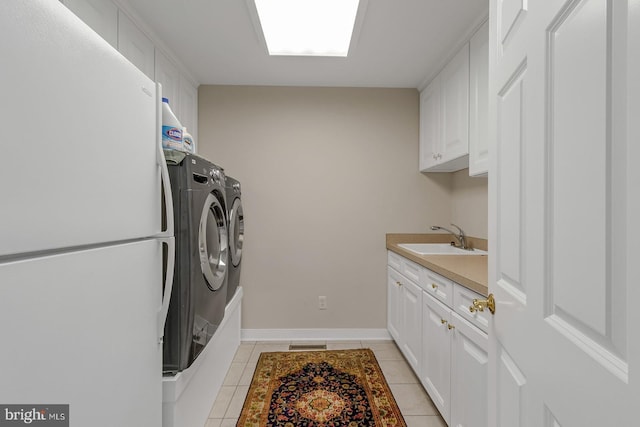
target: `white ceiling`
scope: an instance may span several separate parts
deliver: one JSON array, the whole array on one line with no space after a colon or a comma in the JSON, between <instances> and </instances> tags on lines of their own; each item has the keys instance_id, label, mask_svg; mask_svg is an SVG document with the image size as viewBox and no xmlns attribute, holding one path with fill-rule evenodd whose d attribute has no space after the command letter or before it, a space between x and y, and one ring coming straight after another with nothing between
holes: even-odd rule
<instances>
[{"instance_id":1,"label":"white ceiling","mask_svg":"<svg viewBox=\"0 0 640 427\"><path fill-rule=\"evenodd\" d=\"M269 57L264 41L255 24L255 10L250 0L121 0L140 18L168 49L172 51L200 84L377 87L397 87L416 88L436 74L457 46L461 45L488 14L488 0L367 0L358 37L347 58L285 57Z\"/></svg>"}]
</instances>

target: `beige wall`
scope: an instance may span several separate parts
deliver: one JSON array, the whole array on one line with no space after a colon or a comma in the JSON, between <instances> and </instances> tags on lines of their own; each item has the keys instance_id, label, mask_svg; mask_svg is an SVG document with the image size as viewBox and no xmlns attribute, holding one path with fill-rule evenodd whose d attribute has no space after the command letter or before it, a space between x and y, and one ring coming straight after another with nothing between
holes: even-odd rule
<instances>
[{"instance_id":1,"label":"beige wall","mask_svg":"<svg viewBox=\"0 0 640 427\"><path fill-rule=\"evenodd\" d=\"M466 234L476 237L488 239L488 182L487 178L477 177L469 177L467 168L452 174L451 211L451 222L463 228Z\"/></svg>"},{"instance_id":2,"label":"beige wall","mask_svg":"<svg viewBox=\"0 0 640 427\"><path fill-rule=\"evenodd\" d=\"M386 261L385 234L391 232L426 232L431 224L447 224L451 217L451 174L422 174L418 172L419 93L410 89L323 88L221 86L201 86L199 90L199 153L224 167L227 173L242 182L246 235L241 282L245 290L243 306L243 328L386 328ZM317 307L319 295L327 296L328 309L320 311Z\"/></svg>"}]
</instances>

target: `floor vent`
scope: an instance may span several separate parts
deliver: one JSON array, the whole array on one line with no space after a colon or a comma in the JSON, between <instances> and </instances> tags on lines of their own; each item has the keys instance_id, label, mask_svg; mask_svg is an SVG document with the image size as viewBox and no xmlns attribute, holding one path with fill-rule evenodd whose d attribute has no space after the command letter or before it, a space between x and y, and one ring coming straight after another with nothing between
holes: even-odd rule
<instances>
[{"instance_id":1,"label":"floor vent","mask_svg":"<svg viewBox=\"0 0 640 427\"><path fill-rule=\"evenodd\" d=\"M293 345L289 345L289 350L292 351L317 350L325 350L327 349L325 344L317 344L299 345L291 344Z\"/></svg>"}]
</instances>

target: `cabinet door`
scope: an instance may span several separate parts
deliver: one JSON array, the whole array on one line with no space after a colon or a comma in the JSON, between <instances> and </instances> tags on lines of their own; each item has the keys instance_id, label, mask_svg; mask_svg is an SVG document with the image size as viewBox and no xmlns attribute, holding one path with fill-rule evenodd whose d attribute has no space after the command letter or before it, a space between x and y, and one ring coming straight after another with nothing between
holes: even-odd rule
<instances>
[{"instance_id":1,"label":"cabinet door","mask_svg":"<svg viewBox=\"0 0 640 427\"><path fill-rule=\"evenodd\" d=\"M426 293L423 293L422 316L422 334L423 338L422 351L422 368L420 379L432 400L445 420L449 425L450 419L451 385L450 381L451 355L450 339L451 333L448 328L451 313L449 308L445 306Z\"/></svg>"},{"instance_id":2,"label":"cabinet door","mask_svg":"<svg viewBox=\"0 0 640 427\"><path fill-rule=\"evenodd\" d=\"M453 312L450 323L455 327L451 343L452 364L451 369L451 427L488 427L488 407L487 390L488 368L488 336Z\"/></svg>"},{"instance_id":3,"label":"cabinet door","mask_svg":"<svg viewBox=\"0 0 640 427\"><path fill-rule=\"evenodd\" d=\"M116 5L109 0L64 0L63 4L104 39L115 48L117 48L118 34L118 9Z\"/></svg>"},{"instance_id":4,"label":"cabinet door","mask_svg":"<svg viewBox=\"0 0 640 427\"><path fill-rule=\"evenodd\" d=\"M196 141L196 145L197 147L198 107L198 91L197 86L193 85L185 76L181 74L180 79L179 107L181 123L185 126Z\"/></svg>"},{"instance_id":5,"label":"cabinet door","mask_svg":"<svg viewBox=\"0 0 640 427\"><path fill-rule=\"evenodd\" d=\"M420 359L422 340L422 290L419 286L409 281L405 281L402 287L402 333L403 337L401 349L407 360L416 373L420 374Z\"/></svg>"},{"instance_id":6,"label":"cabinet door","mask_svg":"<svg viewBox=\"0 0 640 427\"><path fill-rule=\"evenodd\" d=\"M150 78L154 80L154 46L151 40L145 36L125 14L119 11L118 20L118 50L133 64Z\"/></svg>"},{"instance_id":7,"label":"cabinet door","mask_svg":"<svg viewBox=\"0 0 640 427\"><path fill-rule=\"evenodd\" d=\"M170 107L183 126L185 125L183 121L180 109L180 80L180 72L177 66L166 57L161 51L157 50L155 57L155 80L162 84L162 97L168 99Z\"/></svg>"},{"instance_id":8,"label":"cabinet door","mask_svg":"<svg viewBox=\"0 0 640 427\"><path fill-rule=\"evenodd\" d=\"M403 279L401 275L391 268L388 268L387 307L387 327L390 334L398 344L398 346L402 346L401 333L401 317L402 291L402 283Z\"/></svg>"},{"instance_id":9,"label":"cabinet door","mask_svg":"<svg viewBox=\"0 0 640 427\"><path fill-rule=\"evenodd\" d=\"M470 61L469 65L470 73L469 114L469 174L473 176L486 175L488 171L488 125L489 121L488 114L488 54L488 21L476 33L470 41Z\"/></svg>"},{"instance_id":10,"label":"cabinet door","mask_svg":"<svg viewBox=\"0 0 640 427\"><path fill-rule=\"evenodd\" d=\"M436 77L427 88L422 91L420 95L420 144L419 151L420 155L419 166L420 170L423 171L437 164L439 151L440 103L440 84L439 77Z\"/></svg>"},{"instance_id":11,"label":"cabinet door","mask_svg":"<svg viewBox=\"0 0 640 427\"><path fill-rule=\"evenodd\" d=\"M469 46L467 43L445 67L441 73L441 138L442 145L440 162L447 162L468 155L468 131L469 99Z\"/></svg>"}]
</instances>

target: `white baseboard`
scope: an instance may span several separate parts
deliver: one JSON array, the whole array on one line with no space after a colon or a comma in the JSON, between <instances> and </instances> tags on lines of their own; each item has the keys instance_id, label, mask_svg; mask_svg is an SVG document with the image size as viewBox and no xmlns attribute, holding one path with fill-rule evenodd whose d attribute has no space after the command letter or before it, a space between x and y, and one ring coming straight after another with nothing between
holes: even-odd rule
<instances>
[{"instance_id":1,"label":"white baseboard","mask_svg":"<svg viewBox=\"0 0 640 427\"><path fill-rule=\"evenodd\" d=\"M241 329L241 341L347 341L376 340L388 340L392 339L387 329L370 329L366 328L360 329L347 329L338 328L334 329Z\"/></svg>"}]
</instances>

